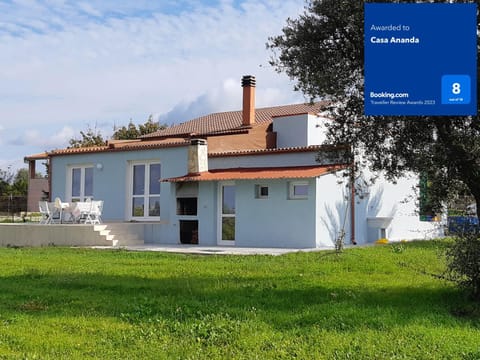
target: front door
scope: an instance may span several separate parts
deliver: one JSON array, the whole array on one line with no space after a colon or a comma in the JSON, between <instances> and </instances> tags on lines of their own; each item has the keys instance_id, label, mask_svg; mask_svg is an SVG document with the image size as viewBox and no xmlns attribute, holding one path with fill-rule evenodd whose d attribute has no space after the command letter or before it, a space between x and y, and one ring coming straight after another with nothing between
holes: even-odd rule
<instances>
[{"instance_id":1,"label":"front door","mask_svg":"<svg viewBox=\"0 0 480 360\"><path fill-rule=\"evenodd\" d=\"M235 184L233 182L219 183L219 210L218 233L218 245L235 245L235 215L236 211L235 206Z\"/></svg>"}]
</instances>

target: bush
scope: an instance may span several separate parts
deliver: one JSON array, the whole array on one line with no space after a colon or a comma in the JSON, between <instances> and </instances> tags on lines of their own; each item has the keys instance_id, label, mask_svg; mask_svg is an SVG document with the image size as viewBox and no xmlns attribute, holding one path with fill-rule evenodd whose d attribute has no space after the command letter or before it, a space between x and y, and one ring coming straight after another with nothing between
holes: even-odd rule
<instances>
[{"instance_id":1,"label":"bush","mask_svg":"<svg viewBox=\"0 0 480 360\"><path fill-rule=\"evenodd\" d=\"M455 282L470 292L473 298L480 301L480 235L479 230L475 232L465 233L456 237L454 243L446 250L447 270L447 278Z\"/></svg>"}]
</instances>

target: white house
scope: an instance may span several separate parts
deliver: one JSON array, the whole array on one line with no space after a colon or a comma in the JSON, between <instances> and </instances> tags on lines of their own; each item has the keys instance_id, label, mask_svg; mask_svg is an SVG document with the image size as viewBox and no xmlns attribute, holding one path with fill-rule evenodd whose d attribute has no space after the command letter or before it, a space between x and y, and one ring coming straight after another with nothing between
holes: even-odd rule
<instances>
[{"instance_id":1,"label":"white house","mask_svg":"<svg viewBox=\"0 0 480 360\"><path fill-rule=\"evenodd\" d=\"M332 247L343 233L345 243L368 243L384 237L394 240L426 238L442 235L438 224L420 221L416 207L416 197L413 190L418 181L416 176L406 176L393 185L381 179L359 197L341 174L350 166L344 160L345 147L334 148L323 144L325 137L323 125L327 120L319 115L326 103L288 105L255 109L255 77L245 75L242 80L243 94L243 110L209 114L134 140L112 141L101 147L54 150L45 154L49 162L50 198L60 197L63 201L79 201L89 198L104 200L103 218L105 222L143 222L145 242L163 244L231 245L245 247L280 247L299 248ZM25 158L33 165L39 155Z\"/></svg>"}]
</instances>

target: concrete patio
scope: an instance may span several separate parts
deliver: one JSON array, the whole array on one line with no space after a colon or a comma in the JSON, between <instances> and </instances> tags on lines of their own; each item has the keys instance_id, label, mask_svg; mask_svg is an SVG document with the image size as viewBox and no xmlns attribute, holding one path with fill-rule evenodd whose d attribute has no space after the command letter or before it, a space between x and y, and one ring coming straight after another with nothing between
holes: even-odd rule
<instances>
[{"instance_id":1,"label":"concrete patio","mask_svg":"<svg viewBox=\"0 0 480 360\"><path fill-rule=\"evenodd\" d=\"M43 225L36 223L8 223L6 224L0 224L0 246L27 246L31 247L50 246L107 246L112 247L116 246L139 245L144 244L146 225L139 223L108 223L96 225L74 224L57 224Z\"/></svg>"},{"instance_id":2,"label":"concrete patio","mask_svg":"<svg viewBox=\"0 0 480 360\"><path fill-rule=\"evenodd\" d=\"M245 247L225 246L206 246L182 244L161 244L146 240L152 231L152 227L161 225L157 223L106 223L98 225L72 224L57 224L43 225L36 223L7 223L0 225L0 247L31 247L54 246L81 247L89 247L99 249L106 249L119 248L131 251L146 251L187 254L210 255L279 255L296 252L308 252L324 250L331 250L331 248L313 248L309 249Z\"/></svg>"}]
</instances>

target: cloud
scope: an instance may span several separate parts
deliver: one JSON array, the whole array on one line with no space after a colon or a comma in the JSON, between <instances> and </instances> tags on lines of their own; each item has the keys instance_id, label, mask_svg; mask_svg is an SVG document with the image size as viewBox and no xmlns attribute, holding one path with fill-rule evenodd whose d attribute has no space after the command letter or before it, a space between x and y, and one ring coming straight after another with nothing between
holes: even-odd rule
<instances>
[{"instance_id":1,"label":"cloud","mask_svg":"<svg viewBox=\"0 0 480 360\"><path fill-rule=\"evenodd\" d=\"M88 3L84 2L79 2L77 6L80 9L85 13L88 15L96 17L101 17L102 15L103 14L99 11L92 5Z\"/></svg>"},{"instance_id":2,"label":"cloud","mask_svg":"<svg viewBox=\"0 0 480 360\"><path fill-rule=\"evenodd\" d=\"M223 83L211 89L190 101L182 101L175 105L171 110L164 114L158 116L160 123L173 124L184 122L211 113L235 110L240 110L242 107L243 91L241 87L241 79L227 78ZM292 97L290 94L286 96L277 88L273 87L260 87L256 88L256 107L263 107L280 105L292 103L301 103L306 101L300 95ZM263 78L257 76L257 84L262 82Z\"/></svg>"},{"instance_id":3,"label":"cloud","mask_svg":"<svg viewBox=\"0 0 480 360\"><path fill-rule=\"evenodd\" d=\"M56 148L61 148L65 147L68 143L68 141L76 135L75 131L72 127L65 126L57 132L46 136L36 130L27 130L23 135L13 139L9 143L10 145L23 146L36 146L41 148L43 147L44 151Z\"/></svg>"},{"instance_id":4,"label":"cloud","mask_svg":"<svg viewBox=\"0 0 480 360\"><path fill-rule=\"evenodd\" d=\"M20 151L18 145L29 146L27 152L44 151L49 147L65 146L66 129L73 129L73 135L88 124L104 124L105 136L113 126L127 124L130 118L137 122L144 122L150 114L159 114L173 122L183 121L211 112L241 109L240 79L243 74L257 75L257 105L267 106L298 101L299 95L292 92L292 85L286 76L277 74L268 64L269 52L264 48L268 37L279 33L287 17L296 17L303 10L304 0L260 0L148 1L85 0L78 2L67 0L14 0L0 3L0 125L8 126L12 139L9 144L17 148L3 151Z\"/></svg>"},{"instance_id":5,"label":"cloud","mask_svg":"<svg viewBox=\"0 0 480 360\"><path fill-rule=\"evenodd\" d=\"M21 40L14 36L6 36L0 43L0 64L4 71L0 72L1 87L0 95L8 95L13 88L15 95L33 104L28 110L21 110L25 102L14 101L5 105L5 111L22 122L35 123L39 119L32 114L46 114L41 123L53 123L91 119L95 116L114 118L143 109L147 111L166 111L179 102L196 97L210 87L210 83L229 77L239 78L243 73L255 73L259 65L266 65L268 60L265 43L268 36L278 32L278 19L285 10L285 16L297 6L291 5L299 1L291 1L273 10L246 0L241 10L226 2L219 8L204 7L182 15L168 15L154 12L150 18L108 18L102 23L90 21L81 26L68 25L61 31L52 31L47 34L33 33ZM63 5L62 13L68 13L69 6ZM47 11L39 5L40 12Z\"/></svg>"},{"instance_id":6,"label":"cloud","mask_svg":"<svg viewBox=\"0 0 480 360\"><path fill-rule=\"evenodd\" d=\"M221 84L210 89L191 101L182 101L175 105L173 109L159 117L160 122L170 124L180 123L210 113L224 111L237 107L241 99L241 89L239 85L239 82L232 78L228 78Z\"/></svg>"}]
</instances>

